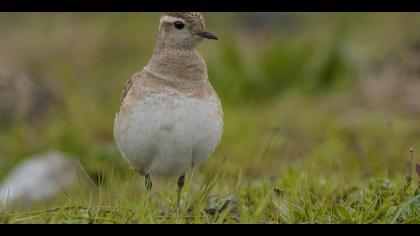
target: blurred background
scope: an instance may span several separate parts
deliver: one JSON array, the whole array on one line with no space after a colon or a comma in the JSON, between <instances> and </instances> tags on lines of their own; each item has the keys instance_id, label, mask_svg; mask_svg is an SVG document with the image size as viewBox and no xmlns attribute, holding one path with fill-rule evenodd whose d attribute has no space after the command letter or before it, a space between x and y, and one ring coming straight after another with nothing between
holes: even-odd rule
<instances>
[{"instance_id":1,"label":"blurred background","mask_svg":"<svg viewBox=\"0 0 420 236\"><path fill-rule=\"evenodd\" d=\"M220 41L203 41L198 50L206 59L210 80L221 97L225 112L225 130L222 142L211 159L197 173L203 176L213 164L222 161L226 182L242 173L247 182L285 178L305 172L316 178L332 179L348 184L374 177L392 178L403 173L410 147L420 147L420 14L406 13L205 13L208 30L220 36ZM131 171L120 155L113 140L113 121L119 106L121 91L128 78L146 64L152 53L158 30L160 13L0 13L0 181L12 181L11 172L28 160L65 156L76 161L95 184L114 178L124 182L124 173ZM54 178L66 171L59 171L44 178ZM26 173L33 171L34 167L26 169Z\"/></svg>"}]
</instances>

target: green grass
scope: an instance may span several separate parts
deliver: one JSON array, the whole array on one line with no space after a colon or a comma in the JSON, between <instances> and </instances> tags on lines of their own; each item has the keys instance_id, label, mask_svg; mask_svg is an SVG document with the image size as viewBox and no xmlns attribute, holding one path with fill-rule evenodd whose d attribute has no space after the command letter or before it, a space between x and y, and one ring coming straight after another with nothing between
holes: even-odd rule
<instances>
[{"instance_id":1,"label":"green grass","mask_svg":"<svg viewBox=\"0 0 420 236\"><path fill-rule=\"evenodd\" d=\"M2 223L419 223L419 195L413 196L412 189L405 190L394 182L388 180L372 179L366 186L356 185L344 189L340 186L320 180L311 180L309 185L308 177L301 176L297 173L291 172L276 182L265 182L258 184L243 184L239 187L222 183L223 179L216 180L211 179L192 194L188 184L184 196L183 209L179 211L175 205L175 193L167 191L152 196L151 201L148 195L135 190L138 185L137 181L125 181L123 186L115 184L100 190L99 195L93 194L82 197L78 195L61 204L56 208L39 207L32 211L5 214L1 216ZM215 206L209 207L206 198L210 193L226 194L226 189L232 190L237 199L238 207L233 207L221 197ZM209 208L216 210L209 213ZM297 185L290 186L292 181ZM277 186L285 186L280 190ZM290 182L284 185L285 180Z\"/></svg>"},{"instance_id":2,"label":"green grass","mask_svg":"<svg viewBox=\"0 0 420 236\"><path fill-rule=\"evenodd\" d=\"M391 129L379 115L368 111L352 125L341 122L348 117L328 111L322 111L313 104L318 102L290 98L294 103L279 101L269 105L238 108L226 107L226 128L223 141L216 153L203 167L188 175L183 196L183 208L179 213L176 206L176 178L154 178L154 190L150 199L143 186L143 180L126 165L112 145L108 147L81 147L82 143L73 144L68 140L62 141L70 153L79 153L80 159L99 185L98 190L82 183L74 189L61 193L56 202L32 208L33 212L12 212L1 217L2 222L9 223L419 223L419 195L414 174L410 185L406 182L407 166L410 162L409 145L418 145L416 134L420 128L415 122L396 117ZM230 208L226 202L230 195L237 200L237 206ZM291 106L298 108L296 114L287 113ZM207 202L212 196L217 198L212 202ZM259 116L247 116L250 112ZM269 118L267 114L278 114ZM314 114L308 118L307 113Z\"/></svg>"},{"instance_id":3,"label":"green grass","mask_svg":"<svg viewBox=\"0 0 420 236\"><path fill-rule=\"evenodd\" d=\"M183 208L179 211L175 204L175 191L163 191L152 196L138 190L138 183L137 178L128 178L119 184L113 183L108 186L101 187L98 193L71 195L67 201L54 208L39 207L32 211L6 214L1 216L2 223L419 223L419 195L413 196L413 188L405 189L396 182L384 179L371 179L364 184L358 184L344 188L333 181L322 180L291 171L275 181L266 181L258 183L243 183L240 176L230 184L225 184L226 180L221 173L216 170L208 175L201 186L193 191L191 183L187 184L183 197ZM237 206L229 205L225 198L221 197L210 207L206 200L210 194L226 194L228 190L237 200ZM210 212L210 208L215 210Z\"/></svg>"},{"instance_id":4,"label":"green grass","mask_svg":"<svg viewBox=\"0 0 420 236\"><path fill-rule=\"evenodd\" d=\"M293 14L297 19L293 29L283 26L272 26L255 33L234 24L234 14L209 13L208 26L223 39L216 43L205 42L199 49L207 61L210 79L222 99L225 113L225 128L222 141L213 156L200 168L187 175L181 210L176 207L176 178L153 178L154 188L151 195L145 192L143 181L122 159L114 143L112 132L114 115L118 108L120 92L127 78L146 63L156 36L157 14L0 14L0 41L4 50L0 57L0 64L17 69L29 74L52 90L52 104L36 119L18 120L6 127L0 127L0 179L4 178L15 165L29 156L53 149L58 149L78 159L89 176L90 182L82 172L79 182L71 188L63 190L53 201L26 209L5 209L0 216L0 223L420 223L420 193L414 172L407 169L411 162L410 147L414 147L414 163L419 161L420 139L420 126L417 114L401 111L397 104L371 105L360 93L361 80L374 61L390 52L385 49L391 48L399 52L404 43L415 38L414 33L420 19L418 14L387 14L381 15L355 14Z\"/></svg>"}]
</instances>

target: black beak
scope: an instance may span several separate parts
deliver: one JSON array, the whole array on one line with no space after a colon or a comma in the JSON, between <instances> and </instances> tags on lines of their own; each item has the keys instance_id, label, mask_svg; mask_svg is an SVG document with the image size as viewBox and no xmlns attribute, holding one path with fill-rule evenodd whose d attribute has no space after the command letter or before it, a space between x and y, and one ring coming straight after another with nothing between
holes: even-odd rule
<instances>
[{"instance_id":1,"label":"black beak","mask_svg":"<svg viewBox=\"0 0 420 236\"><path fill-rule=\"evenodd\" d=\"M218 37L215 35L211 33L207 32L198 32L197 35L199 35L204 38L214 40L218 40Z\"/></svg>"}]
</instances>

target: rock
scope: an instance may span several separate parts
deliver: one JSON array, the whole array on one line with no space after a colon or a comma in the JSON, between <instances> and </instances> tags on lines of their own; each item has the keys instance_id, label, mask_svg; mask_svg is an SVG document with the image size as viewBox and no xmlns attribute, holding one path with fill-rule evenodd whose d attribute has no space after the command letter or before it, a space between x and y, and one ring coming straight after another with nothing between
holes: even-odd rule
<instances>
[{"instance_id":1,"label":"rock","mask_svg":"<svg viewBox=\"0 0 420 236\"><path fill-rule=\"evenodd\" d=\"M0 68L0 120L4 122L17 117L13 116L23 115L23 116L27 114L31 106L34 96L34 84L27 76L9 71L5 69Z\"/></svg>"},{"instance_id":2,"label":"rock","mask_svg":"<svg viewBox=\"0 0 420 236\"><path fill-rule=\"evenodd\" d=\"M27 120L34 117L35 115L39 115L41 111L45 110L52 94L47 87L38 83L33 79L25 74L2 68L0 68L0 125L3 126L7 125L16 120Z\"/></svg>"},{"instance_id":3,"label":"rock","mask_svg":"<svg viewBox=\"0 0 420 236\"><path fill-rule=\"evenodd\" d=\"M52 200L56 195L72 185L77 179L77 172L78 168L75 162L65 155L59 152L52 151L50 152L32 157L28 160L18 164L9 176L8 175L0 186L0 206L6 207L8 208L18 206L27 206L44 201Z\"/></svg>"},{"instance_id":4,"label":"rock","mask_svg":"<svg viewBox=\"0 0 420 236\"><path fill-rule=\"evenodd\" d=\"M221 213L229 207L230 208L229 217L236 220L239 219L239 207L237 199L232 195L228 195L230 196L223 196L225 197L217 196L210 196L208 199L208 205L205 210L206 213L213 216L217 215Z\"/></svg>"}]
</instances>

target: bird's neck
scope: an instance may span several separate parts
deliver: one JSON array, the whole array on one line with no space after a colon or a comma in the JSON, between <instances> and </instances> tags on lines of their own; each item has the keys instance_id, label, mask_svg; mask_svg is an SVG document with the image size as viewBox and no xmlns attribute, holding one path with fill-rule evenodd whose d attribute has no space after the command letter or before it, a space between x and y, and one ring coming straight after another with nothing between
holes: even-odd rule
<instances>
[{"instance_id":1,"label":"bird's neck","mask_svg":"<svg viewBox=\"0 0 420 236\"><path fill-rule=\"evenodd\" d=\"M207 70L206 65L202 57L196 50L192 49L180 49L168 48L158 44L155 49L152 57L146 67L147 70L154 74L158 77L164 78L169 80L184 81L190 81L207 80Z\"/></svg>"}]
</instances>

